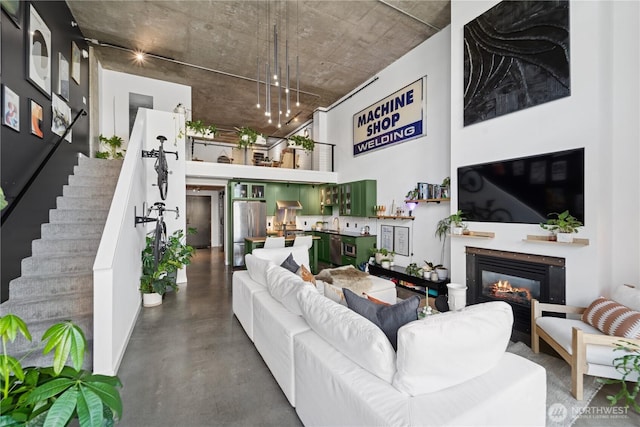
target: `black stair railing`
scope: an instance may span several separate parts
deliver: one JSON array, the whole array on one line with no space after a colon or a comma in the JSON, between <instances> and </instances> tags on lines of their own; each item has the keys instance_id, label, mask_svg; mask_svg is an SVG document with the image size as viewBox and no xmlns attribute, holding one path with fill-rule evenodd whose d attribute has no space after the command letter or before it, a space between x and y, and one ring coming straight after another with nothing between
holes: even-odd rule
<instances>
[{"instance_id":1,"label":"black stair railing","mask_svg":"<svg viewBox=\"0 0 640 427\"><path fill-rule=\"evenodd\" d=\"M47 163L80 117L88 115L84 109L80 109L72 121L65 129L64 133L58 138L53 147L47 154L33 173L25 185L10 203L2 212L1 223L3 225L11 213L36 179Z\"/></svg>"}]
</instances>

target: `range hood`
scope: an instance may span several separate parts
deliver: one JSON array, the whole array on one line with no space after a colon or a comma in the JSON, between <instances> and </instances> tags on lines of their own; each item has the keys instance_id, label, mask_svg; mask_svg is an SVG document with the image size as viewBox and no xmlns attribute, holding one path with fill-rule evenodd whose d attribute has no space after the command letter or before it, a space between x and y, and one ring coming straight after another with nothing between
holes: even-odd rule
<instances>
[{"instance_id":1,"label":"range hood","mask_svg":"<svg viewBox=\"0 0 640 427\"><path fill-rule=\"evenodd\" d=\"M298 201L289 201L277 200L276 203L276 208L279 209L302 209L302 204Z\"/></svg>"}]
</instances>

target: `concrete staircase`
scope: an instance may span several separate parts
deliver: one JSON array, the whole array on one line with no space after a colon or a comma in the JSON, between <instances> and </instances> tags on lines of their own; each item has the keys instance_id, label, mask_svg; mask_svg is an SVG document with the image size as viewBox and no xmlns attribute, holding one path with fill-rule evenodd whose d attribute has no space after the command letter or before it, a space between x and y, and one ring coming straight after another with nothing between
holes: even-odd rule
<instances>
[{"instance_id":1,"label":"concrete staircase","mask_svg":"<svg viewBox=\"0 0 640 427\"><path fill-rule=\"evenodd\" d=\"M22 275L10 282L9 299L0 306L0 316L10 313L20 316L26 323L32 335L32 342L19 338L7 348L10 354L18 358L24 357L22 366L49 365L52 361L52 352L43 357L41 340L43 333L53 324L68 319L72 320L82 328L88 341L88 350L85 355L85 368L92 369L93 303L93 265L122 164L122 160L104 160L81 157L73 175L69 176L69 184L63 187L63 196L57 198L56 209L50 210L49 222L41 225L41 238L32 242L32 256L22 260L21 269Z\"/></svg>"}]
</instances>

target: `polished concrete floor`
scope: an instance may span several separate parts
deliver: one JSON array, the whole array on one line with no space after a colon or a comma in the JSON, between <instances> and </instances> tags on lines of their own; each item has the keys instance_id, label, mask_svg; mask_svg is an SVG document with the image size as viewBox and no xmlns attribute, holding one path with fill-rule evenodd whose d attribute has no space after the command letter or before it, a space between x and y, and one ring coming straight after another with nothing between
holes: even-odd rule
<instances>
[{"instance_id":1,"label":"polished concrete floor","mask_svg":"<svg viewBox=\"0 0 640 427\"><path fill-rule=\"evenodd\" d=\"M119 376L124 385L121 393L124 406L124 414L119 426L138 427L178 426L183 427L226 426L301 426L300 421L239 323L232 313L231 296L231 268L225 267L222 253L216 249L198 249L192 263L188 268L188 285L176 293L168 293L161 306L142 309L119 370ZM619 390L619 386L607 385L598 393L589 406L589 412L577 420L573 427L620 426L640 426L640 415L631 411L612 413L606 397Z\"/></svg>"},{"instance_id":2,"label":"polished concrete floor","mask_svg":"<svg viewBox=\"0 0 640 427\"><path fill-rule=\"evenodd\" d=\"M231 294L231 268L225 267L222 254L219 250L198 249L192 263L188 268L188 285L179 291L166 294L162 306L142 309L121 364L118 375L124 385L121 391L125 414L118 426L141 427L178 426L182 427L219 426L300 426L300 421L245 332L232 313Z\"/></svg>"}]
</instances>

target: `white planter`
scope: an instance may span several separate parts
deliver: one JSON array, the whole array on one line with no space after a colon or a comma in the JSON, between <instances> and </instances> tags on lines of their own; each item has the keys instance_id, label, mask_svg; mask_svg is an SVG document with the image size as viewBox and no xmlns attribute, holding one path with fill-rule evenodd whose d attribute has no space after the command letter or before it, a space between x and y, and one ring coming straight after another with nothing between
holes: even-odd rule
<instances>
[{"instance_id":1,"label":"white planter","mask_svg":"<svg viewBox=\"0 0 640 427\"><path fill-rule=\"evenodd\" d=\"M564 233L558 232L557 235L557 242L568 243L573 243L573 233Z\"/></svg>"},{"instance_id":2,"label":"white planter","mask_svg":"<svg viewBox=\"0 0 640 427\"><path fill-rule=\"evenodd\" d=\"M432 271L430 270L423 270L423 275L424 279L425 279L429 280L431 276Z\"/></svg>"},{"instance_id":3,"label":"white planter","mask_svg":"<svg viewBox=\"0 0 640 427\"><path fill-rule=\"evenodd\" d=\"M436 268L436 272L439 280L443 280L447 279L448 275L448 269L444 268Z\"/></svg>"},{"instance_id":4,"label":"white planter","mask_svg":"<svg viewBox=\"0 0 640 427\"><path fill-rule=\"evenodd\" d=\"M452 227L452 234L455 235L462 235L463 233L464 228L462 227Z\"/></svg>"},{"instance_id":5,"label":"white planter","mask_svg":"<svg viewBox=\"0 0 640 427\"><path fill-rule=\"evenodd\" d=\"M436 271L431 271L429 279L435 282L439 280L439 277Z\"/></svg>"},{"instance_id":6,"label":"white planter","mask_svg":"<svg viewBox=\"0 0 640 427\"><path fill-rule=\"evenodd\" d=\"M390 267L390 261L386 260L384 261L382 261L381 264L382 268L389 269Z\"/></svg>"},{"instance_id":7,"label":"white planter","mask_svg":"<svg viewBox=\"0 0 640 427\"><path fill-rule=\"evenodd\" d=\"M151 307L155 306L163 304L162 303L162 295L161 295L157 293L144 293L142 294L143 298L143 306L146 307Z\"/></svg>"},{"instance_id":8,"label":"white planter","mask_svg":"<svg viewBox=\"0 0 640 427\"><path fill-rule=\"evenodd\" d=\"M467 286L460 284L451 283L447 284L448 292L448 304L450 310L455 311L463 309L466 305L466 294Z\"/></svg>"},{"instance_id":9,"label":"white planter","mask_svg":"<svg viewBox=\"0 0 640 427\"><path fill-rule=\"evenodd\" d=\"M385 256L381 253L377 252L375 255L375 260L376 264L381 264L381 261L384 257Z\"/></svg>"}]
</instances>

